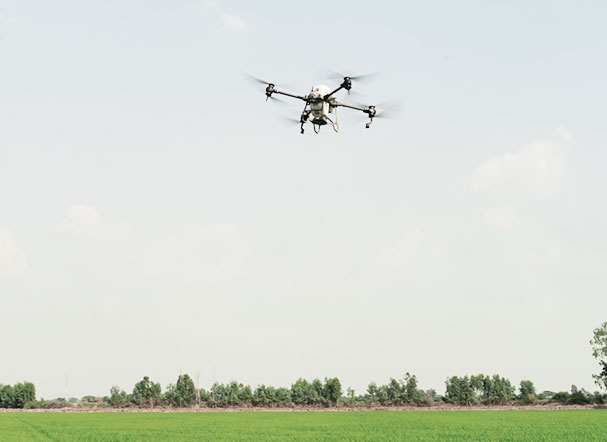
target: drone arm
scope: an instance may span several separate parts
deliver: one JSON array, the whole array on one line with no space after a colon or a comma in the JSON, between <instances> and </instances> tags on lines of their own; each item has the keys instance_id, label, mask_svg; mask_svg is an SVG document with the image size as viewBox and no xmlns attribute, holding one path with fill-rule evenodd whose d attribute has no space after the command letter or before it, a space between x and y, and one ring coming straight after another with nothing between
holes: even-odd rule
<instances>
[{"instance_id":1,"label":"drone arm","mask_svg":"<svg viewBox=\"0 0 607 442\"><path fill-rule=\"evenodd\" d=\"M344 79L340 86L333 91L328 94L324 96L324 100L326 100L333 95L342 89L346 89L349 92L352 86L351 79L350 77L344 77Z\"/></svg>"},{"instance_id":2,"label":"drone arm","mask_svg":"<svg viewBox=\"0 0 607 442\"><path fill-rule=\"evenodd\" d=\"M354 110L358 110L363 112L368 113L369 108L364 108L341 103L339 103L339 102L334 105L349 108Z\"/></svg>"},{"instance_id":3,"label":"drone arm","mask_svg":"<svg viewBox=\"0 0 607 442\"><path fill-rule=\"evenodd\" d=\"M328 94L327 94L323 97L325 101L326 100L333 95L345 87L344 86L342 83L340 86Z\"/></svg>"},{"instance_id":4,"label":"drone arm","mask_svg":"<svg viewBox=\"0 0 607 442\"><path fill-rule=\"evenodd\" d=\"M340 106L356 110L361 111L369 115L370 120L366 124L366 128L370 127L373 121L373 119L376 115L376 111L375 106L372 105L367 107L362 108L364 107L353 106L337 102L334 106Z\"/></svg>"},{"instance_id":5,"label":"drone arm","mask_svg":"<svg viewBox=\"0 0 607 442\"><path fill-rule=\"evenodd\" d=\"M307 102L307 98L302 96L292 94L274 89L273 92L278 94L283 95L294 98L302 100Z\"/></svg>"}]
</instances>

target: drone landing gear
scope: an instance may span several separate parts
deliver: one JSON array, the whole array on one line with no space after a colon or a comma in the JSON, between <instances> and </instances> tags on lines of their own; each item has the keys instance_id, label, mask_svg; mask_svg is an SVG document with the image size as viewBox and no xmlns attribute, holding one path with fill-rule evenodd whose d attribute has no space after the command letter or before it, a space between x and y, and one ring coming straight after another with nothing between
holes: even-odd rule
<instances>
[{"instance_id":1,"label":"drone landing gear","mask_svg":"<svg viewBox=\"0 0 607 442\"><path fill-rule=\"evenodd\" d=\"M308 103L306 102L305 106L304 104L304 109L301 115L300 120L301 125L300 128L300 133L304 135L304 127L305 123L309 120L310 113L311 111L307 109Z\"/></svg>"},{"instance_id":2,"label":"drone landing gear","mask_svg":"<svg viewBox=\"0 0 607 442\"><path fill-rule=\"evenodd\" d=\"M336 133L339 132L339 126L337 118L337 115L335 115L335 121L332 121L328 116L327 119L331 124L333 128Z\"/></svg>"}]
</instances>

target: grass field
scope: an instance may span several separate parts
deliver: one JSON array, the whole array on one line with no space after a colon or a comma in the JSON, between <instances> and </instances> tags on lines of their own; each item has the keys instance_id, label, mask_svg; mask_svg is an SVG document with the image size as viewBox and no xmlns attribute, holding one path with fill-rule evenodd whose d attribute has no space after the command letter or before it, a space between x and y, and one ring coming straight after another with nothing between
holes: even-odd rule
<instances>
[{"instance_id":1,"label":"grass field","mask_svg":"<svg viewBox=\"0 0 607 442\"><path fill-rule=\"evenodd\" d=\"M568 410L548 411L489 410L483 411L388 411L332 412L223 412L201 413L0 413L0 441L180 441L195 441L202 440L223 441L246 440L254 441L293 440L399 440L422 441L450 440L467 441L607 441L607 410Z\"/></svg>"}]
</instances>

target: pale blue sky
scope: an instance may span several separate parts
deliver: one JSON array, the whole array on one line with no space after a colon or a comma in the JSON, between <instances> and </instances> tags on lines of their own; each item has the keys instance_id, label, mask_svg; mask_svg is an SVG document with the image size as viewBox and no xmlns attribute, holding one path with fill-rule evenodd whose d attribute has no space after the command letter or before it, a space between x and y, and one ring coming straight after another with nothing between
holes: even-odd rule
<instances>
[{"instance_id":1,"label":"pale blue sky","mask_svg":"<svg viewBox=\"0 0 607 442\"><path fill-rule=\"evenodd\" d=\"M208 387L213 380L288 385L298 377L336 376L362 394L369 381L385 382L408 371L418 374L421 387L443 390L445 377L482 372L503 374L515 382L530 377L540 389L568 389L572 383L594 390L591 375L597 368L588 344L593 328L607 319L606 146L607 60L606 5L602 2L312 2L0 1L0 333L3 350L0 384L31 379L45 398L64 394L65 372L69 373L68 395L106 394L114 383L128 390L145 374L166 385L184 369ZM243 72L291 85L287 90L305 94L327 68L353 73L382 72L374 83L356 88L373 104L397 97L404 106L400 119L376 121L368 131L362 122L345 125L339 135L327 130L318 135L281 124L280 113L298 118L301 106L278 108L244 80Z\"/></svg>"}]
</instances>

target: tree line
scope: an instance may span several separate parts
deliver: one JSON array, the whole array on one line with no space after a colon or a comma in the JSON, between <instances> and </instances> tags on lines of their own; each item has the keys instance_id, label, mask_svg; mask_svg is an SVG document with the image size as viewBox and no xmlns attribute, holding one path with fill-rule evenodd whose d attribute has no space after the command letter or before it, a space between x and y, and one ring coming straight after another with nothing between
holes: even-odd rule
<instances>
[{"instance_id":1,"label":"tree line","mask_svg":"<svg viewBox=\"0 0 607 442\"><path fill-rule=\"evenodd\" d=\"M26 404L36 400L35 385L30 382L24 382L22 383L18 383L14 385L4 385L0 384L0 408L24 408Z\"/></svg>"},{"instance_id":2,"label":"tree line","mask_svg":"<svg viewBox=\"0 0 607 442\"><path fill-rule=\"evenodd\" d=\"M208 390L196 388L191 378L187 373L179 376L175 384L169 384L163 394L160 384L146 376L134 386L132 393L128 393L117 386L112 386L109 395L106 400L110 405L121 406L131 404L148 406L152 408L157 404L166 404L183 407L192 405L196 403L204 403L208 406L226 406L246 404L257 406L280 404L311 405L335 405L342 397L342 390L341 383L338 378L327 378L323 381L316 379L311 381L301 378L292 384L290 388L261 385L252 390L251 386L234 381L225 384L216 382Z\"/></svg>"},{"instance_id":3,"label":"tree line","mask_svg":"<svg viewBox=\"0 0 607 442\"><path fill-rule=\"evenodd\" d=\"M160 384L146 376L134 385L132 392L128 393L116 385L112 386L108 396L101 398L86 395L81 402L88 403L100 403L120 407L134 405L152 408L156 405L186 407L196 404L211 407L240 406L318 406L353 405L357 403L377 404L385 406L415 405L421 406L439 402L468 406L478 404L493 405L511 403L527 404L553 402L568 404L607 404L607 395L597 391L592 393L572 385L570 392L557 392L545 391L537 394L533 381L521 380L517 392L515 386L508 379L496 374L491 376L482 374L448 377L445 382L445 394L440 396L433 389L423 390L418 387L417 376L406 372L401 379L390 378L388 384L378 385L374 382L369 383L365 394L358 395L349 387L344 395L340 381L338 377L308 380L301 378L294 382L289 388L260 385L255 388L235 381L224 384L215 382L208 391L203 388L197 389L188 373L180 375L174 384L169 384L163 393ZM35 386L30 381L11 385L0 385L0 408L52 408L66 405L64 397L53 401L36 401ZM595 330L591 342L593 354L598 360L601 371L593 376L597 385L607 391L607 321Z\"/></svg>"},{"instance_id":4,"label":"tree line","mask_svg":"<svg viewBox=\"0 0 607 442\"><path fill-rule=\"evenodd\" d=\"M101 398L90 396L83 397L79 404L124 407L133 406L151 408L158 406L191 407L196 405L207 407L249 406L256 407L287 407L308 406L317 407L348 406L430 406L434 403L440 403L467 406L476 405L533 404L552 403L589 405L590 404L607 404L607 395L598 392L591 393L572 384L571 392L537 392L532 381L522 380L517 389L508 379L496 374L491 376L481 374L449 377L445 382L445 395L438 395L434 389L424 390L419 388L416 375L406 373L401 379L390 378L388 383L381 385L371 382L364 394L356 395L353 389L349 388L344 392L340 381L337 377L311 380L300 378L289 387L276 387L261 384L255 388L235 381L224 383L214 383L208 390L196 388L192 379L187 373L181 375L163 391L160 384L146 376L134 385L132 392L128 393L117 385L112 386L108 395ZM35 387L30 381L13 385L0 385L0 408L56 408L68 406L64 397L53 401L35 400Z\"/></svg>"}]
</instances>

